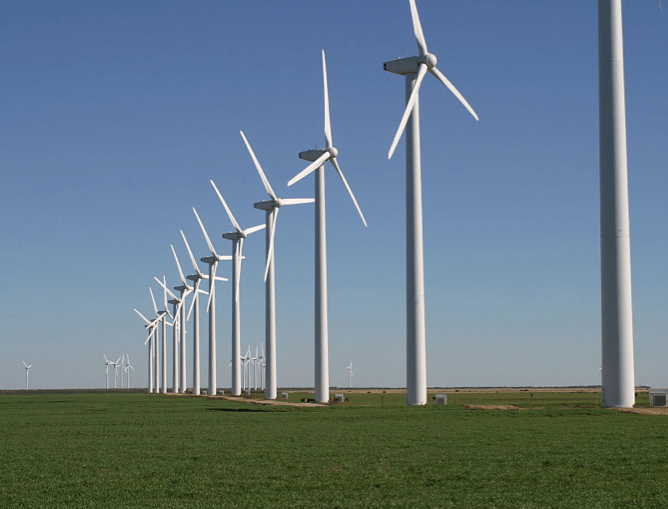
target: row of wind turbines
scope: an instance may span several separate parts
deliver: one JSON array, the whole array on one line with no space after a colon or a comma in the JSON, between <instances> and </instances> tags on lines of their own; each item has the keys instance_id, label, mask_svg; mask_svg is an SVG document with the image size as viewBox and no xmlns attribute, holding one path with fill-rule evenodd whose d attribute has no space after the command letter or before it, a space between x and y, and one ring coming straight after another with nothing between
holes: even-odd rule
<instances>
[{"instance_id":1,"label":"row of wind turbines","mask_svg":"<svg viewBox=\"0 0 668 509\"><path fill-rule=\"evenodd\" d=\"M109 389L109 367L113 365L114 371L114 389L117 388L117 378L118 370L121 369L121 388L124 387L124 381L127 377L127 383L125 387L130 388L130 370L136 370L131 364L128 354L124 354L115 361L108 359L104 353L103 355L105 362L105 371L106 389Z\"/></svg>"},{"instance_id":2,"label":"row of wind turbines","mask_svg":"<svg viewBox=\"0 0 668 509\"><path fill-rule=\"evenodd\" d=\"M288 182L289 187L315 171L315 198L282 199L275 193L245 135L241 134L270 199L255 203L254 207L266 212L265 223L242 230L215 184L211 182L235 230L222 236L232 242L232 256L218 255L197 212L193 209L211 254L200 259L209 267L208 276L201 271L182 230L181 232L196 273L185 277L172 245L182 284L174 288L180 295L171 292L164 281L156 279L165 292L165 309L158 310L151 290L156 317L150 320L137 311L148 329L149 391L166 391L166 325L173 325L174 338L174 392L185 392L185 325L194 309L193 337L193 394L200 394L199 333L199 294L208 294L207 309L209 317L209 394L216 393L216 328L215 297L216 281L227 280L216 275L219 262L232 260L232 395L241 395L240 314L240 279L244 240L250 235L262 229L266 231L265 301L266 399L275 399L277 394L274 262L274 246L278 213L283 206L315 203L315 401L329 401L326 220L325 199L325 164L328 160L344 184L365 226L366 219L337 161L339 150L333 146L325 53L323 49L322 60L324 91L324 128L326 148L300 152L299 157L312 163ZM628 232L628 206L621 0L599 0L599 68L601 215L602 351L602 397L604 406L631 406L634 400L633 341L632 332L630 267L630 244ZM406 400L408 405L427 404L426 343L419 94L424 79L428 72L442 83L478 121L477 114L463 96L437 67L437 57L428 51L415 0L409 0L414 33L419 55L384 62L384 70L405 77L405 109L388 154L391 159L402 135L406 131L406 204L407 208L406 241L406 299L407 303L406 334ZM192 293L193 298L187 318L184 304L186 296ZM209 280L208 293L198 287L203 279ZM162 378L158 376L160 355ZM352 363L348 368L352 382ZM168 303L173 304L173 314L168 308ZM171 324L166 321L167 315L173 319ZM158 327L163 341L158 341ZM181 351L176 350L180 340Z\"/></svg>"}]
</instances>

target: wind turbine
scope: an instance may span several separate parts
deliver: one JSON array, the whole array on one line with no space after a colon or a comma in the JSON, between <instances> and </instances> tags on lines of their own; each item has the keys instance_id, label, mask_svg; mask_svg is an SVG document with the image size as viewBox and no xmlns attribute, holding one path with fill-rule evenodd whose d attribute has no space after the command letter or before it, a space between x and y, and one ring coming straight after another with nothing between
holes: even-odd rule
<instances>
[{"instance_id":1,"label":"wind turbine","mask_svg":"<svg viewBox=\"0 0 668 509\"><path fill-rule=\"evenodd\" d=\"M179 358L179 340L185 343L185 338L183 332L179 339L179 330L184 331L183 323L186 319L181 319L184 309L184 299L188 292L186 287L181 285L174 288L178 290L181 289L181 296L177 297L166 285L166 281L160 281L156 276L154 278L172 298L168 303L173 305L173 389L173 393L180 393Z\"/></svg>"},{"instance_id":2,"label":"wind turbine","mask_svg":"<svg viewBox=\"0 0 668 509\"><path fill-rule=\"evenodd\" d=\"M324 90L324 129L327 147L323 149L310 150L299 153L299 158L313 162L309 166L289 181L288 187L305 177L312 172L316 170L315 187L315 340L315 402L325 403L329 401L328 329L327 288L327 269L325 183L324 165L326 161L330 162L338 174L352 199L365 227L367 223L354 195L337 162L338 150L333 146L330 116L326 61L324 49L322 52L322 59Z\"/></svg>"},{"instance_id":3,"label":"wind turbine","mask_svg":"<svg viewBox=\"0 0 668 509\"><path fill-rule=\"evenodd\" d=\"M129 357L130 356L126 354L126 358L127 360L124 369L127 375L127 387L129 390L130 386L130 370L135 370L135 368L131 365Z\"/></svg>"},{"instance_id":4,"label":"wind turbine","mask_svg":"<svg viewBox=\"0 0 668 509\"><path fill-rule=\"evenodd\" d=\"M27 365L24 360L23 363L25 367L26 373L26 390L30 389L29 388L29 370L33 365L34 364Z\"/></svg>"},{"instance_id":5,"label":"wind turbine","mask_svg":"<svg viewBox=\"0 0 668 509\"><path fill-rule=\"evenodd\" d=\"M116 361L112 363L114 367L114 389L118 388L117 387L117 376L119 364L121 364L121 358L118 358L117 361Z\"/></svg>"},{"instance_id":6,"label":"wind turbine","mask_svg":"<svg viewBox=\"0 0 668 509\"><path fill-rule=\"evenodd\" d=\"M135 308L134 310L144 321L146 323L145 328L149 329L149 335L145 341L145 345L148 344L148 392L151 393L155 392L154 381L154 372L155 350L155 339L157 335L157 326L159 322L159 318L154 319L153 321L149 321L146 317Z\"/></svg>"},{"instance_id":7,"label":"wind turbine","mask_svg":"<svg viewBox=\"0 0 668 509\"><path fill-rule=\"evenodd\" d=\"M316 199L308 198L282 199L277 197L264 172L244 133L240 131L242 137L258 171L266 191L272 199L255 203L253 207L266 211L266 245L267 261L264 275L265 285L265 340L267 352L268 364L265 397L267 399L276 399L277 395L276 350L275 284L275 278L274 251L276 224L279 211L283 206L310 203Z\"/></svg>"},{"instance_id":8,"label":"wind turbine","mask_svg":"<svg viewBox=\"0 0 668 509\"><path fill-rule=\"evenodd\" d=\"M106 372L106 389L109 389L108 370L108 369L110 365L114 365L114 362L109 360L106 356L106 354L103 354L105 360Z\"/></svg>"},{"instance_id":9,"label":"wind turbine","mask_svg":"<svg viewBox=\"0 0 668 509\"><path fill-rule=\"evenodd\" d=\"M201 272L193 255L182 229L181 234L188 251L191 261L196 272L195 274L187 276L188 280L193 281L194 285L193 290L193 298L187 319L188 319L194 308L193 327L193 395L200 395L200 364L199 341L199 293L208 294L199 288L201 280L209 278Z\"/></svg>"},{"instance_id":10,"label":"wind turbine","mask_svg":"<svg viewBox=\"0 0 668 509\"><path fill-rule=\"evenodd\" d=\"M237 396L241 395L240 360L240 303L239 298L241 266L243 258L243 246L244 240L248 235L265 228L265 224L259 225L242 230L225 201L222 195L212 180L210 180L212 185L225 209L228 216L236 231L223 234L223 238L233 241L232 251L233 249L232 307L232 359L233 363L232 368L232 395Z\"/></svg>"},{"instance_id":11,"label":"wind turbine","mask_svg":"<svg viewBox=\"0 0 668 509\"><path fill-rule=\"evenodd\" d=\"M349 371L349 388L352 388L352 379L353 375L352 360L350 364L350 365L345 368Z\"/></svg>"},{"instance_id":12,"label":"wind turbine","mask_svg":"<svg viewBox=\"0 0 668 509\"><path fill-rule=\"evenodd\" d=\"M419 114L419 90L426 73L429 72L451 91L477 121L478 116L461 94L438 69L436 56L428 52L415 1L409 0L415 36L417 41L419 56L408 57L389 61L383 64L386 71L405 76L406 108L388 154L388 159L391 158L404 130L406 129L406 166L407 244L406 248L407 256L407 390L406 398L408 405L423 405L427 403L425 306L424 293L424 271L420 139Z\"/></svg>"},{"instance_id":13,"label":"wind turbine","mask_svg":"<svg viewBox=\"0 0 668 509\"><path fill-rule=\"evenodd\" d=\"M206 240L208 246L213 256L202 257L201 260L209 265L209 296L207 309L209 313L209 382L208 395L216 395L217 391L216 368L216 354L215 305L215 291L216 271L219 262L225 260L231 260L232 256L225 256L217 254L200 218L194 208L193 209Z\"/></svg>"},{"instance_id":14,"label":"wind turbine","mask_svg":"<svg viewBox=\"0 0 668 509\"><path fill-rule=\"evenodd\" d=\"M166 292L164 291L165 309L161 311L158 310L151 287L149 287L150 292L155 312L159 319L161 326L161 349L162 351L161 356L158 348L156 346L156 365L155 369L156 379L156 392L161 392L166 395L167 389L166 358L166 327L167 323L166 318L169 314L166 296Z\"/></svg>"},{"instance_id":15,"label":"wind turbine","mask_svg":"<svg viewBox=\"0 0 668 509\"><path fill-rule=\"evenodd\" d=\"M181 306L180 311L181 335L181 354L180 352L181 367L180 371L181 375L181 379L180 386L184 394L186 391L186 346L185 342L186 336L186 323L187 319L185 313L185 306ZM171 247L178 269L182 284L173 288L176 290L181 292L181 299L183 299L190 293L195 292L195 287L188 284L188 280L185 278L173 245ZM194 294L192 298L196 298Z\"/></svg>"}]
</instances>

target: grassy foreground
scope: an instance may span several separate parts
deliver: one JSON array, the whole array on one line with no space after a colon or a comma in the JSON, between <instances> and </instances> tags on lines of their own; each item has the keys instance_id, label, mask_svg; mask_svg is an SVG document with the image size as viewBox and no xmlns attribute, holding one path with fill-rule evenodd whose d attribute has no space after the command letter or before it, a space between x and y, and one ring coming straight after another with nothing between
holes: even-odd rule
<instances>
[{"instance_id":1,"label":"grassy foreground","mask_svg":"<svg viewBox=\"0 0 668 509\"><path fill-rule=\"evenodd\" d=\"M405 407L402 394L351 394L349 403L323 408L272 407L200 398L134 394L98 394L0 395L0 508L23 507L157 507L372 507L559 508L668 507L668 417L631 415L595 407L600 395L552 393L478 394L450 393L448 406ZM474 410L461 407L465 404L508 404L527 408L523 410Z\"/></svg>"}]
</instances>

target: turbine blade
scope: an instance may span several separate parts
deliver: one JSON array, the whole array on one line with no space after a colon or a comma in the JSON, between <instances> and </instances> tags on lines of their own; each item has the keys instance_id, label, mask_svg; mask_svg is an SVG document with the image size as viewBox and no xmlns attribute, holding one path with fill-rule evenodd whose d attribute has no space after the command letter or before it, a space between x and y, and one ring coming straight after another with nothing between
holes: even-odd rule
<instances>
[{"instance_id":1,"label":"turbine blade","mask_svg":"<svg viewBox=\"0 0 668 509\"><path fill-rule=\"evenodd\" d=\"M330 113L329 102L328 85L325 52L323 48L322 53L323 76L324 90L324 129L327 146L327 148L332 148L332 137L331 126Z\"/></svg>"},{"instance_id":2,"label":"turbine blade","mask_svg":"<svg viewBox=\"0 0 668 509\"><path fill-rule=\"evenodd\" d=\"M192 263L194 268L198 275L203 276L203 274L201 273L196 261L191 250L186 238L185 235L181 229L180 231L183 239L186 246Z\"/></svg>"},{"instance_id":3,"label":"turbine blade","mask_svg":"<svg viewBox=\"0 0 668 509\"><path fill-rule=\"evenodd\" d=\"M149 289L151 296L153 305L156 315L158 315L158 311L156 303L153 292L151 287L149 287Z\"/></svg>"},{"instance_id":4,"label":"turbine blade","mask_svg":"<svg viewBox=\"0 0 668 509\"><path fill-rule=\"evenodd\" d=\"M239 225L225 201L220 192L213 181L214 180L210 180L211 183L226 211L228 216L232 223L235 229L241 234L242 231Z\"/></svg>"},{"instance_id":5,"label":"turbine blade","mask_svg":"<svg viewBox=\"0 0 668 509\"><path fill-rule=\"evenodd\" d=\"M215 275L217 268L218 262L214 262L212 266L212 269L210 283L210 289L209 296L207 304L207 312L210 312L211 303L213 298L215 294L215 283L216 279Z\"/></svg>"},{"instance_id":6,"label":"turbine blade","mask_svg":"<svg viewBox=\"0 0 668 509\"><path fill-rule=\"evenodd\" d=\"M332 163L344 184L352 199L363 222L366 228L367 223L359 205L354 195L352 190L338 164L337 160L334 157L330 159L331 164Z\"/></svg>"},{"instance_id":7,"label":"turbine blade","mask_svg":"<svg viewBox=\"0 0 668 509\"><path fill-rule=\"evenodd\" d=\"M180 276L181 279L184 284L187 285L187 281L182 271L182 269L174 248L173 245L170 244L179 272Z\"/></svg>"},{"instance_id":8,"label":"turbine blade","mask_svg":"<svg viewBox=\"0 0 668 509\"><path fill-rule=\"evenodd\" d=\"M173 317L169 311L169 308L167 296L167 291L168 291L166 283L166 278L163 274L163 282L161 285L165 291L163 292L165 309L168 315L172 318L174 318Z\"/></svg>"},{"instance_id":9,"label":"turbine blade","mask_svg":"<svg viewBox=\"0 0 668 509\"><path fill-rule=\"evenodd\" d=\"M237 242L238 264L237 271L235 279L235 302L239 302L240 281L241 269L243 257L243 248L244 238L242 238Z\"/></svg>"},{"instance_id":10,"label":"turbine blade","mask_svg":"<svg viewBox=\"0 0 668 509\"><path fill-rule=\"evenodd\" d=\"M197 302L199 297L198 294L199 290L199 286L202 280L203 279L197 279L194 286L194 293L190 308L189 309L186 319L186 321L189 320L194 307L196 302Z\"/></svg>"},{"instance_id":11,"label":"turbine blade","mask_svg":"<svg viewBox=\"0 0 668 509\"><path fill-rule=\"evenodd\" d=\"M270 233L269 246L268 250L267 255L266 265L264 275L264 282L268 281L267 280L268 272L271 265L273 264L275 235L278 214L281 208L275 208L272 212L272 228Z\"/></svg>"},{"instance_id":12,"label":"turbine blade","mask_svg":"<svg viewBox=\"0 0 668 509\"><path fill-rule=\"evenodd\" d=\"M261 224L256 226L255 226L247 229L243 231L244 234L249 235L255 232L266 228L266 224Z\"/></svg>"},{"instance_id":13,"label":"turbine blade","mask_svg":"<svg viewBox=\"0 0 668 509\"><path fill-rule=\"evenodd\" d=\"M134 310L146 323L148 326L151 322L148 319L135 308Z\"/></svg>"},{"instance_id":14,"label":"turbine blade","mask_svg":"<svg viewBox=\"0 0 668 509\"><path fill-rule=\"evenodd\" d=\"M291 199L282 199L281 201L283 206L288 205L304 204L309 203L314 203L316 199L312 198L295 198Z\"/></svg>"},{"instance_id":15,"label":"turbine blade","mask_svg":"<svg viewBox=\"0 0 668 509\"><path fill-rule=\"evenodd\" d=\"M326 161L331 156L331 152L324 152L317 160L313 162L306 168L301 172L290 180L287 185L290 186L302 179L312 172Z\"/></svg>"},{"instance_id":16,"label":"turbine blade","mask_svg":"<svg viewBox=\"0 0 668 509\"><path fill-rule=\"evenodd\" d=\"M174 299L178 299L175 294L171 292L165 284L156 277L153 278L161 285L167 294L168 292L170 296Z\"/></svg>"},{"instance_id":17,"label":"turbine blade","mask_svg":"<svg viewBox=\"0 0 668 509\"><path fill-rule=\"evenodd\" d=\"M266 191L273 200L277 201L278 199L271 186L251 146L243 132L244 131L240 131L242 137L252 158L261 178Z\"/></svg>"},{"instance_id":18,"label":"turbine blade","mask_svg":"<svg viewBox=\"0 0 668 509\"><path fill-rule=\"evenodd\" d=\"M413 24L414 32L417 42L420 55L420 57L428 53L427 46L422 29L416 5L415 0L409 0L410 4L412 20Z\"/></svg>"},{"instance_id":19,"label":"turbine blade","mask_svg":"<svg viewBox=\"0 0 668 509\"><path fill-rule=\"evenodd\" d=\"M388 154L388 160L392 157L400 138L404 131L409 118L416 103L419 96L419 89L427 71L428 67L426 63L421 63L418 71L418 75L402 118Z\"/></svg>"},{"instance_id":20,"label":"turbine blade","mask_svg":"<svg viewBox=\"0 0 668 509\"><path fill-rule=\"evenodd\" d=\"M193 206L193 210L199 223L206 240L208 246L211 252L214 256L218 256L209 237L199 216L197 213L195 208Z\"/></svg>"},{"instance_id":21,"label":"turbine blade","mask_svg":"<svg viewBox=\"0 0 668 509\"><path fill-rule=\"evenodd\" d=\"M435 67L428 70L433 75L450 90L471 114L476 120L479 120L479 117L463 96L449 80Z\"/></svg>"}]
</instances>

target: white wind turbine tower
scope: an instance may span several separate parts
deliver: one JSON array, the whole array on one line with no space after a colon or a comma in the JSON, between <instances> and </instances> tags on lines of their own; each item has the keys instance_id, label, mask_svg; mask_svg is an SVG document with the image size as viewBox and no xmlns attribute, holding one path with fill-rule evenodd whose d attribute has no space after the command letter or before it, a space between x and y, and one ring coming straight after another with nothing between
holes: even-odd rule
<instances>
[{"instance_id":1,"label":"white wind turbine tower","mask_svg":"<svg viewBox=\"0 0 668 509\"><path fill-rule=\"evenodd\" d=\"M30 389L29 388L29 370L33 365L34 364L27 365L24 360L23 363L25 367L26 373L26 390Z\"/></svg>"},{"instance_id":2,"label":"white wind turbine tower","mask_svg":"<svg viewBox=\"0 0 668 509\"><path fill-rule=\"evenodd\" d=\"M191 261L196 272L195 274L187 276L188 280L193 281L194 285L193 292L193 298L187 319L194 310L193 325L193 395L200 395L200 362L199 339L199 293L208 294L199 288L201 280L209 278L201 272L193 255L182 229L181 234L188 251Z\"/></svg>"},{"instance_id":3,"label":"white wind turbine tower","mask_svg":"<svg viewBox=\"0 0 668 509\"><path fill-rule=\"evenodd\" d=\"M160 281L157 277L153 277L173 299L167 302L173 305L173 393L177 393L181 392L180 388L179 359L179 341L185 344L184 324L186 318L181 318L184 313L184 299L188 292L186 287L182 285L175 287L177 290L181 289L181 296L177 297L166 285L166 281ZM182 392L186 392L184 387Z\"/></svg>"},{"instance_id":4,"label":"white wind turbine tower","mask_svg":"<svg viewBox=\"0 0 668 509\"><path fill-rule=\"evenodd\" d=\"M106 389L109 389L108 370L108 369L110 365L114 365L114 362L109 360L106 356L106 354L103 354L105 361L105 367L106 385Z\"/></svg>"},{"instance_id":5,"label":"white wind turbine tower","mask_svg":"<svg viewBox=\"0 0 668 509\"><path fill-rule=\"evenodd\" d=\"M120 363L121 365L121 358L118 358L117 361L116 361L112 363L114 367L114 389L118 388L117 387L117 376L119 365Z\"/></svg>"},{"instance_id":6,"label":"white wind turbine tower","mask_svg":"<svg viewBox=\"0 0 668 509\"><path fill-rule=\"evenodd\" d=\"M217 391L216 368L216 354L215 305L215 281L217 280L216 273L217 267L219 262L225 260L231 260L232 256L223 256L217 254L200 218L194 208L193 209L206 240L208 246L213 256L202 257L201 260L209 265L209 295L207 308L209 313L209 382L208 395L216 395Z\"/></svg>"},{"instance_id":7,"label":"white wind turbine tower","mask_svg":"<svg viewBox=\"0 0 668 509\"><path fill-rule=\"evenodd\" d=\"M185 342L186 336L186 323L188 318L185 313L185 306L181 306L180 322L181 324L181 355L180 353L181 367L180 371L181 375L181 381L180 386L184 394L187 388L186 377L186 346ZM178 269L182 284L174 288L181 292L181 299L185 298L187 294L195 292L195 287L188 284L188 281L184 275L174 248L172 244L171 247ZM197 296L193 293L193 299Z\"/></svg>"},{"instance_id":8,"label":"white wind turbine tower","mask_svg":"<svg viewBox=\"0 0 668 509\"><path fill-rule=\"evenodd\" d=\"M349 388L352 388L352 379L353 375L352 360L350 364L350 365L345 368L349 371Z\"/></svg>"},{"instance_id":9,"label":"white wind turbine tower","mask_svg":"<svg viewBox=\"0 0 668 509\"><path fill-rule=\"evenodd\" d=\"M338 150L333 146L329 106L329 101L326 62L324 49L322 52L322 57L324 92L324 129L327 147L323 149L310 150L299 153L299 158L313 162L309 166L289 181L288 187L317 169L315 181L315 333L315 402L329 402L328 330L327 287L326 209L325 202L325 162L329 160L337 172L352 199L365 226L367 223L354 195L337 162Z\"/></svg>"},{"instance_id":10,"label":"white wind turbine tower","mask_svg":"<svg viewBox=\"0 0 668 509\"><path fill-rule=\"evenodd\" d=\"M127 375L127 387L129 390L130 386L130 370L135 370L135 368L131 365L129 357L130 356L126 354L126 363L124 367L124 369Z\"/></svg>"},{"instance_id":11,"label":"white wind turbine tower","mask_svg":"<svg viewBox=\"0 0 668 509\"><path fill-rule=\"evenodd\" d=\"M599 60L599 120L601 279L602 407L629 407L635 404L635 388L630 239L627 159L622 10L622 0L598 0Z\"/></svg>"},{"instance_id":12,"label":"white wind turbine tower","mask_svg":"<svg viewBox=\"0 0 668 509\"><path fill-rule=\"evenodd\" d=\"M266 247L267 259L264 277L265 283L265 339L267 354L267 374L265 394L265 399L277 399L276 346L275 284L275 277L274 252L276 224L279 211L283 206L310 203L316 199L308 198L284 199L278 198L270 184L250 144L242 131L240 131L242 137L258 171L266 191L272 199L254 203L255 208L266 211Z\"/></svg>"},{"instance_id":13,"label":"white wind turbine tower","mask_svg":"<svg viewBox=\"0 0 668 509\"><path fill-rule=\"evenodd\" d=\"M158 345L158 341L156 341L156 364L155 368L156 382L156 392L161 392L166 395L167 389L166 356L166 318L169 314L166 298L166 292L164 293L165 299L165 309L161 311L158 310L151 287L149 288L155 312L159 318L161 326L161 354Z\"/></svg>"},{"instance_id":14,"label":"white wind turbine tower","mask_svg":"<svg viewBox=\"0 0 668 509\"><path fill-rule=\"evenodd\" d=\"M232 367L232 395L237 396L241 395L241 379L239 370L241 365L240 360L240 302L239 298L240 290L240 284L241 266L243 258L243 249L244 239L249 235L265 228L265 224L259 225L242 230L225 201L222 195L212 180L211 183L226 211L235 231L223 234L223 238L232 241L233 261L232 294Z\"/></svg>"},{"instance_id":15,"label":"white wind turbine tower","mask_svg":"<svg viewBox=\"0 0 668 509\"><path fill-rule=\"evenodd\" d=\"M405 128L406 130L406 166L407 244L406 248L407 256L407 393L406 397L408 405L423 405L427 403L426 342L424 284L423 227L419 111L419 90L426 73L429 72L448 88L478 121L478 116L460 93L444 75L436 68L437 60L436 56L428 52L415 1L409 0L414 30L420 56L402 58L384 63L384 70L401 75L405 75L406 107L388 155L388 160L392 155Z\"/></svg>"},{"instance_id":16,"label":"white wind turbine tower","mask_svg":"<svg viewBox=\"0 0 668 509\"><path fill-rule=\"evenodd\" d=\"M155 350L155 339L157 335L157 327L159 322L159 318L150 321L135 308L134 310L144 321L146 323L145 328L149 329L149 335L145 341L145 345L148 344L148 392L151 393L155 392L154 383L154 372Z\"/></svg>"}]
</instances>

